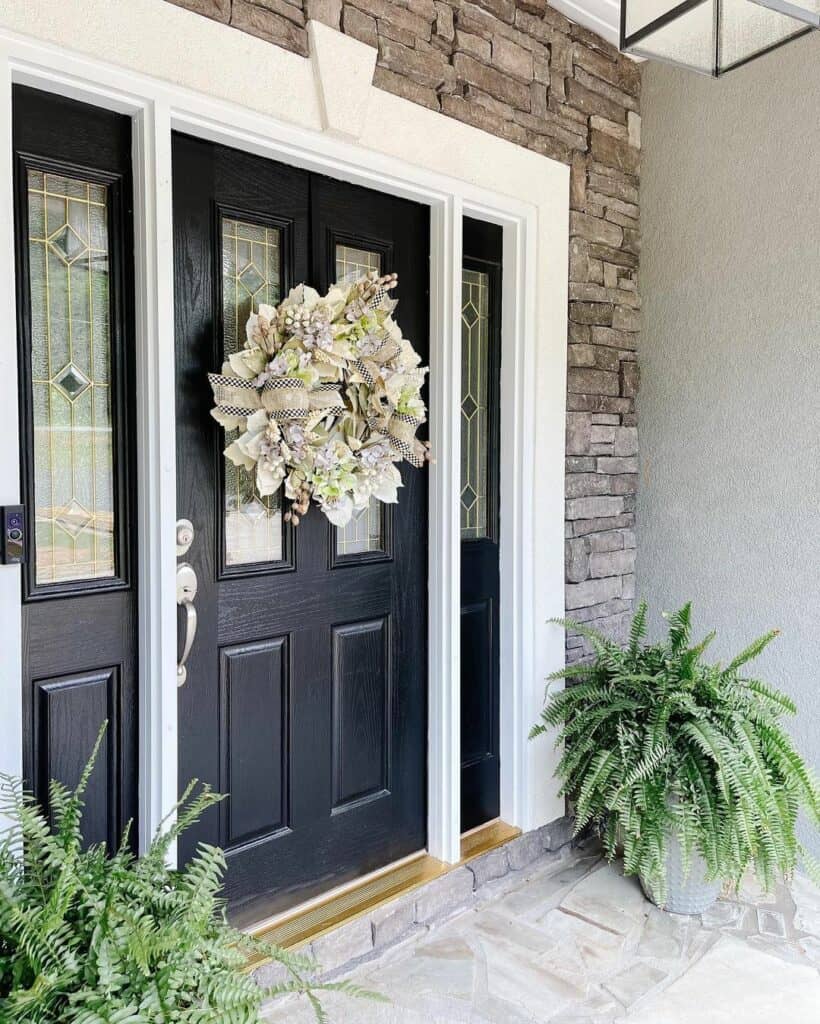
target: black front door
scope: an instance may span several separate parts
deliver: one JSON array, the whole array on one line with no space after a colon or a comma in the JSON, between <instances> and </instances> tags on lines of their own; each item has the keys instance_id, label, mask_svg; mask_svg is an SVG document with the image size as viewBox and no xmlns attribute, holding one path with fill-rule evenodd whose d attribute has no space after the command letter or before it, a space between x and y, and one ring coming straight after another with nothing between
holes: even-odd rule
<instances>
[{"instance_id":1,"label":"black front door","mask_svg":"<svg viewBox=\"0 0 820 1024\"><path fill-rule=\"evenodd\" d=\"M374 268L399 274L399 323L426 360L428 343L429 218L426 208L180 135L173 139L176 305L178 513L194 522L195 539L187 557L197 573L199 629L188 664L187 681L179 692L180 782L199 777L230 796L183 841L183 858L202 840L220 844L228 854L227 894L238 922L250 922L426 846L426 588L427 474L403 466L399 505L384 507L375 502L344 529L333 528L315 506L296 528L283 523L280 498L258 499L249 477L224 461L225 435L208 414L213 400L206 376L244 343L247 315L262 302L275 303L294 285L303 281L323 291L337 278Z\"/></svg>"},{"instance_id":2,"label":"black front door","mask_svg":"<svg viewBox=\"0 0 820 1024\"><path fill-rule=\"evenodd\" d=\"M134 395L131 214L131 121L127 117L27 88L15 87L13 95L22 493L25 507L27 563L23 566L23 749L25 782L46 805L50 778L75 786L104 720L109 725L85 800L84 831L85 841L116 845L127 820L136 818L137 740L136 545L133 406Z\"/></svg>"}]
</instances>

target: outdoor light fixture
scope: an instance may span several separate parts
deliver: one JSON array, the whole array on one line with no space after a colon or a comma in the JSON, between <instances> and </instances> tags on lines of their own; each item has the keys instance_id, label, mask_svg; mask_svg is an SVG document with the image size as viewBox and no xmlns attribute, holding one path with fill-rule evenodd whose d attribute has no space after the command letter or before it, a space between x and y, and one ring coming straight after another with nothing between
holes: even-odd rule
<instances>
[{"instance_id":1,"label":"outdoor light fixture","mask_svg":"<svg viewBox=\"0 0 820 1024\"><path fill-rule=\"evenodd\" d=\"M820 0L686 0L676 3L665 0L622 0L621 12L620 49L628 54L663 61L717 77L740 66L809 31L806 23L820 27Z\"/></svg>"}]
</instances>

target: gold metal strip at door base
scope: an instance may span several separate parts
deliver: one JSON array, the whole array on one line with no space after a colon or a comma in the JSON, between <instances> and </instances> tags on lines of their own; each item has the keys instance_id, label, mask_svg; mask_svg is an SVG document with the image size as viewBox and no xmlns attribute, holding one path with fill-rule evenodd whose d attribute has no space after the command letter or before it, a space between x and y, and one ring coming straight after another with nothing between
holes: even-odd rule
<instances>
[{"instance_id":1,"label":"gold metal strip at door base","mask_svg":"<svg viewBox=\"0 0 820 1024\"><path fill-rule=\"evenodd\" d=\"M380 905L398 897L446 873L449 866L421 852L341 887L318 899L299 906L251 929L255 936L285 948L297 948L318 937L371 911Z\"/></svg>"},{"instance_id":2,"label":"gold metal strip at door base","mask_svg":"<svg viewBox=\"0 0 820 1024\"><path fill-rule=\"evenodd\" d=\"M479 826L463 834L461 838L461 865L508 842L521 834L521 830L507 824L500 819L495 820Z\"/></svg>"},{"instance_id":3,"label":"gold metal strip at door base","mask_svg":"<svg viewBox=\"0 0 820 1024\"><path fill-rule=\"evenodd\" d=\"M495 820L464 834L461 839L461 859L458 864L448 865L422 852L411 856L338 888L322 896L260 923L249 930L253 935L284 948L295 949L433 880L520 835L520 829L514 828L499 820ZM251 969L261 963L262 959L252 959L247 966Z\"/></svg>"}]
</instances>

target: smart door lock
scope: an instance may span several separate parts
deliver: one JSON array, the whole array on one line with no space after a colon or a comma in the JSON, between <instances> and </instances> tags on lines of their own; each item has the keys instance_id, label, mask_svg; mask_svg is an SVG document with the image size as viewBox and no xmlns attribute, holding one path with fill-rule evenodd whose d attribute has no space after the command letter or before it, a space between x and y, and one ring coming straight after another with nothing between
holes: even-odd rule
<instances>
[{"instance_id":1,"label":"smart door lock","mask_svg":"<svg viewBox=\"0 0 820 1024\"><path fill-rule=\"evenodd\" d=\"M0 509L2 516L2 536L0 536L0 564L21 564L25 558L25 514L23 505L1 506Z\"/></svg>"}]
</instances>

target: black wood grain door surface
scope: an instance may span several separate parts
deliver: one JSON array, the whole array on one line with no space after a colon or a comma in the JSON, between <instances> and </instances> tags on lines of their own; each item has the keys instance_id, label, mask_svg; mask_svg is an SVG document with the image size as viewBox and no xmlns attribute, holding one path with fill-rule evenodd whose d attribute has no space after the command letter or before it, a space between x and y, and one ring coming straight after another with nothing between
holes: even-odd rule
<instances>
[{"instance_id":1,"label":"black wood grain door surface","mask_svg":"<svg viewBox=\"0 0 820 1024\"><path fill-rule=\"evenodd\" d=\"M246 473L236 471L223 460L224 434L209 415L212 399L206 375L243 344L246 316L262 302L275 303L299 281L324 290L336 278L372 268L399 273L399 323L426 361L428 339L429 220L426 208L177 134L173 143L177 394L178 515L192 519L196 536L187 557L197 573L199 629L189 662L187 682L179 691L180 783L196 776L229 795L183 842L182 857L188 857L200 839L223 845L228 855L227 893L235 920L246 924L426 846L426 588L427 474L403 466L399 505L385 508L376 503L343 530L335 529L315 506L296 529L283 523L279 498L259 500Z\"/></svg>"},{"instance_id":2,"label":"black wood grain door surface","mask_svg":"<svg viewBox=\"0 0 820 1024\"><path fill-rule=\"evenodd\" d=\"M498 817L500 811L499 738L499 487L502 228L465 217L463 229L462 382L461 599L461 826L463 832Z\"/></svg>"},{"instance_id":3,"label":"black wood grain door surface","mask_svg":"<svg viewBox=\"0 0 820 1024\"><path fill-rule=\"evenodd\" d=\"M131 123L127 117L27 88L14 87L13 126L20 388L21 488L26 508L26 563L23 567L23 748L25 780L45 806L51 777L75 786L104 720L109 725L86 796L84 839L116 846L127 820L135 818L137 793L136 490L133 468L134 421L132 192L131 187Z\"/></svg>"}]
</instances>

